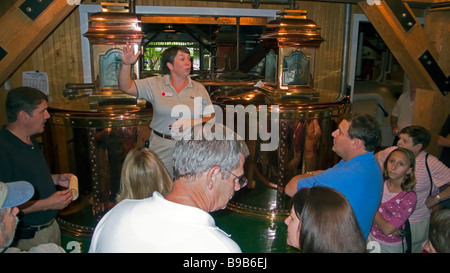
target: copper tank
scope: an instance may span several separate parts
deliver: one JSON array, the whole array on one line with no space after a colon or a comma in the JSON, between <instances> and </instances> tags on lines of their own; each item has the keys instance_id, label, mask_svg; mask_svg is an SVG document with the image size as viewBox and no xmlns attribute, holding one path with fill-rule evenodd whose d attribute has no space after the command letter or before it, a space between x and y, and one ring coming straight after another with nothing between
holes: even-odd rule
<instances>
[{"instance_id":1,"label":"copper tank","mask_svg":"<svg viewBox=\"0 0 450 273\"><path fill-rule=\"evenodd\" d=\"M320 90L314 87L314 65L316 50L324 40L319 33L319 29L313 21L306 18L306 11L281 11L278 18L268 23L266 31L262 36L262 41L266 51L265 82L259 86L240 85L230 89L218 90L211 95L214 103L220 105L224 112L224 119L234 119L234 125L244 118L225 112L232 105L247 109L255 105L258 117L258 126L251 125L252 121L251 114L245 116L246 130L242 137L245 138L250 150L250 154L245 167L246 175L250 182L248 187L237 192L227 206L231 210L252 216L284 219L289 213L289 198L284 193L284 187L293 176L310 171L329 168L339 161L331 148L333 144L331 134L337 127L344 114L350 111L349 99L338 91L328 90ZM276 117L276 127L270 129L277 133L277 148L271 151L262 151L261 144L267 144L268 140L249 139L250 128L265 128L271 126L260 122L271 121ZM274 108L279 115L274 117L271 113Z\"/></svg>"}]
</instances>

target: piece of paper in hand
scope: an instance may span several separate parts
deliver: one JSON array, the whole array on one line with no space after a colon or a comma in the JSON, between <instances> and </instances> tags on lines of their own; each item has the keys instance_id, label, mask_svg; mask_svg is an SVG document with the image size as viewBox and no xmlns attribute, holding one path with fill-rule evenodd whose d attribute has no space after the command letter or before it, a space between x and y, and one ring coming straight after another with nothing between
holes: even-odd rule
<instances>
[{"instance_id":1,"label":"piece of paper in hand","mask_svg":"<svg viewBox=\"0 0 450 273\"><path fill-rule=\"evenodd\" d=\"M78 186L78 178L74 175L73 175L70 180L69 187L72 191L73 196L73 200L75 200L77 199L79 195Z\"/></svg>"}]
</instances>

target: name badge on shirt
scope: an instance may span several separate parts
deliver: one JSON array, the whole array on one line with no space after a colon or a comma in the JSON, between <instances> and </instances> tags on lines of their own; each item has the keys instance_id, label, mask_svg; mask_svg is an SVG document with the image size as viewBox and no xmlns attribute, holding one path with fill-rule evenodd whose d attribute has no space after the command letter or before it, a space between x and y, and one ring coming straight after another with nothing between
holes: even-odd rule
<instances>
[{"instance_id":1,"label":"name badge on shirt","mask_svg":"<svg viewBox=\"0 0 450 273\"><path fill-rule=\"evenodd\" d=\"M163 96L168 97L170 97L174 94L170 93L167 93L163 92L162 95Z\"/></svg>"}]
</instances>

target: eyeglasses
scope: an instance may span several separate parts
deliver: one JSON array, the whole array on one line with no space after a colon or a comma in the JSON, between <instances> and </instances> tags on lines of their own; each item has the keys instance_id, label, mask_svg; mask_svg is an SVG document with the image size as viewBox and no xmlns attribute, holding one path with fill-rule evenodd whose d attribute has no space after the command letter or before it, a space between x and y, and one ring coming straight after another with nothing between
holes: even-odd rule
<instances>
[{"instance_id":1,"label":"eyeglasses","mask_svg":"<svg viewBox=\"0 0 450 273\"><path fill-rule=\"evenodd\" d=\"M238 179L239 184L241 188L244 188L248 183L248 179L243 175L239 177L233 173L227 170L224 170L231 174L237 179Z\"/></svg>"}]
</instances>

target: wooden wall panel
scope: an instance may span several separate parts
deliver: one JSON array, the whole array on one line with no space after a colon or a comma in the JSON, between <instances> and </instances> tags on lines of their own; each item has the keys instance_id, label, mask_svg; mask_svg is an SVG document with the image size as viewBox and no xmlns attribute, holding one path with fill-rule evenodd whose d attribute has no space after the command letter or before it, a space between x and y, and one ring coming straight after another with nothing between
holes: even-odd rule
<instances>
[{"instance_id":1,"label":"wooden wall panel","mask_svg":"<svg viewBox=\"0 0 450 273\"><path fill-rule=\"evenodd\" d=\"M48 74L50 93L51 99L55 101L62 100L67 103L73 103L62 98L62 90L66 82L82 82L83 78L80 33L79 13L77 8L42 42L29 58L25 60L21 66L12 74L8 81L9 85L12 89L22 85L22 71L42 71ZM6 115L4 107L6 99L7 91L4 85L0 87L0 125L6 124Z\"/></svg>"},{"instance_id":2,"label":"wooden wall panel","mask_svg":"<svg viewBox=\"0 0 450 273\"><path fill-rule=\"evenodd\" d=\"M343 38L343 33L345 18L345 4L337 3L314 2L308 1L300 1L299 9L308 11L307 18L313 20L322 29L320 30L321 36L326 40L321 45L317 52L315 72L315 87L326 90L332 93L338 93L340 86L340 78L342 58Z\"/></svg>"}]
</instances>

